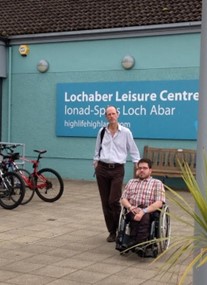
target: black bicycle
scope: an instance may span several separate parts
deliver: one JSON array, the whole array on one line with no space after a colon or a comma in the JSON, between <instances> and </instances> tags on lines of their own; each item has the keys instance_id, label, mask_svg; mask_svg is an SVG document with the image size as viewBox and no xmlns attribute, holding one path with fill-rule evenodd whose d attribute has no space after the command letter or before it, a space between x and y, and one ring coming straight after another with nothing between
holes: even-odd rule
<instances>
[{"instance_id":1,"label":"black bicycle","mask_svg":"<svg viewBox=\"0 0 207 285\"><path fill-rule=\"evenodd\" d=\"M4 163L5 155L1 153L2 160L0 164L0 204L3 208L8 209L13 209L20 205L22 203L25 193L25 184L20 174L13 172L8 171L8 169L6 168Z\"/></svg>"}]
</instances>

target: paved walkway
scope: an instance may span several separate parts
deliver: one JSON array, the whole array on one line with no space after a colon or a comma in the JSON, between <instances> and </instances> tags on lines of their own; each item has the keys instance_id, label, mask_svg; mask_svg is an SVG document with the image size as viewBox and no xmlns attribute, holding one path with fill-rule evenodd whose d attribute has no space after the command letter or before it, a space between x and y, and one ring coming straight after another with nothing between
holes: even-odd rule
<instances>
[{"instance_id":1,"label":"paved walkway","mask_svg":"<svg viewBox=\"0 0 207 285\"><path fill-rule=\"evenodd\" d=\"M163 276L158 273L158 269L161 263L150 264L153 259L143 259L134 254L122 256L114 248L115 244L106 242L105 240L108 234L106 230L101 209L99 196L95 182L73 181L68 181L65 181L65 190L64 194L60 200L51 204L45 203L35 196L32 201L28 204L9 211L2 208L0 210L1 215L0 232L0 247L1 251L0 264L0 285L13 284L40 285L44 284L57 285L75 285L86 284L105 285L140 284L149 285L176 284L179 272L181 266L177 267L177 272L173 274L169 272ZM188 234L190 230L185 228L176 221L172 221L172 231L178 233L185 230ZM184 198L190 200L190 196L188 192L183 192ZM187 279L185 284L190 285L192 277L191 274ZM177 210L174 205L169 204L171 211Z\"/></svg>"}]
</instances>

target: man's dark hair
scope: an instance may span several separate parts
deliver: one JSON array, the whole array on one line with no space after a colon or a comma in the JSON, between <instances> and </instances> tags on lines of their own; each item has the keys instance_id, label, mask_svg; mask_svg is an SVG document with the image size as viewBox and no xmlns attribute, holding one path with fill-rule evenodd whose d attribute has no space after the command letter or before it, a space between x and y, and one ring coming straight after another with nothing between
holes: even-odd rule
<instances>
[{"instance_id":1,"label":"man's dark hair","mask_svg":"<svg viewBox=\"0 0 207 285\"><path fill-rule=\"evenodd\" d=\"M152 168L152 164L153 164L151 160L146 158L143 158L139 160L137 165L139 166L140 163L147 163L149 168L151 169Z\"/></svg>"}]
</instances>

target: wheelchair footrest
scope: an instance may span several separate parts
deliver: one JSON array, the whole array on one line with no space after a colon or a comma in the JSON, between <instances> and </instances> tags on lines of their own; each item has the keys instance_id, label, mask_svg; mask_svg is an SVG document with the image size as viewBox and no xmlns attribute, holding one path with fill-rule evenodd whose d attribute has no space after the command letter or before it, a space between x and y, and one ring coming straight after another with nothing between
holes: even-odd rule
<instances>
[{"instance_id":1,"label":"wheelchair footrest","mask_svg":"<svg viewBox=\"0 0 207 285\"><path fill-rule=\"evenodd\" d=\"M157 246L153 245L154 246L150 246L141 248L139 247L135 248L135 252L136 252L138 256L148 258L156 258L158 254L158 250Z\"/></svg>"}]
</instances>

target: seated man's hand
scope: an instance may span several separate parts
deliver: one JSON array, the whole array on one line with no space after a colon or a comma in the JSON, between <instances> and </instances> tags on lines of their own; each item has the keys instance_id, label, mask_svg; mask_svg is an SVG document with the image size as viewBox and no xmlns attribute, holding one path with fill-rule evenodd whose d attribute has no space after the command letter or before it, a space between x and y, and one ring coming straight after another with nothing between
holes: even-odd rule
<instances>
[{"instance_id":1,"label":"seated man's hand","mask_svg":"<svg viewBox=\"0 0 207 285\"><path fill-rule=\"evenodd\" d=\"M139 212L135 214L134 219L136 221L140 221L144 215L144 213L141 209Z\"/></svg>"},{"instance_id":2,"label":"seated man's hand","mask_svg":"<svg viewBox=\"0 0 207 285\"><path fill-rule=\"evenodd\" d=\"M131 206L130 211L135 215L140 212L140 209L136 207L132 207Z\"/></svg>"}]
</instances>

